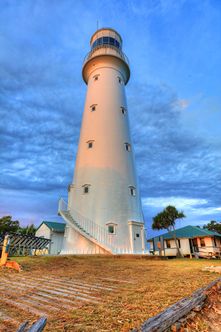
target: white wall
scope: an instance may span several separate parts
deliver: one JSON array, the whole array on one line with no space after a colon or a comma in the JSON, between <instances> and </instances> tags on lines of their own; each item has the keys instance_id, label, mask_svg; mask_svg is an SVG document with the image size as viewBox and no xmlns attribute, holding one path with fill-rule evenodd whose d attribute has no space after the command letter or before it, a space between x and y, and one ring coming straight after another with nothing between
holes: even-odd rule
<instances>
[{"instance_id":1,"label":"white wall","mask_svg":"<svg viewBox=\"0 0 221 332\"><path fill-rule=\"evenodd\" d=\"M63 246L64 233L52 232L49 227L45 224L42 224L38 230L37 230L35 235L38 237L43 237L51 240L51 242L49 246L49 254L51 254L55 255L59 254Z\"/></svg>"},{"instance_id":2,"label":"white wall","mask_svg":"<svg viewBox=\"0 0 221 332\"><path fill-rule=\"evenodd\" d=\"M38 230L37 230L35 235L38 237L43 237L47 239L51 239L51 233L50 229L46 224L42 224Z\"/></svg>"}]
</instances>

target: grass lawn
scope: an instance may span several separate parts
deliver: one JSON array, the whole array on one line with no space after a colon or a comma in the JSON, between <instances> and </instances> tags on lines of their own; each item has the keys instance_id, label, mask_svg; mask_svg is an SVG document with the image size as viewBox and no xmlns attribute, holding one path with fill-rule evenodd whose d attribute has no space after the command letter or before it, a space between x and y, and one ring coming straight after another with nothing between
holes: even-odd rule
<instances>
[{"instance_id":1,"label":"grass lawn","mask_svg":"<svg viewBox=\"0 0 221 332\"><path fill-rule=\"evenodd\" d=\"M193 291L207 284L218 277L217 274L201 271L202 267L213 265L221 265L220 261L180 259L166 260L150 260L141 258L105 256L69 256L65 257L28 257L15 259L23 266L23 271L19 274L11 270L4 269L0 270L0 278L7 278L15 280L21 276L23 278L48 276L62 279L77 280L90 284L102 284L116 287L116 292L108 292L102 291L98 294L100 299L98 304L91 303L83 304L78 308L71 310L60 310L58 314L53 314L49 317L47 327L45 331L123 331L128 331L133 328L139 326L143 321L160 312L183 297L190 295ZM0 308L4 308L4 312L12 312L16 317L16 308L12 308L4 303L3 298L0 296ZM24 320L31 317L25 311L19 310L19 317Z\"/></svg>"}]
</instances>

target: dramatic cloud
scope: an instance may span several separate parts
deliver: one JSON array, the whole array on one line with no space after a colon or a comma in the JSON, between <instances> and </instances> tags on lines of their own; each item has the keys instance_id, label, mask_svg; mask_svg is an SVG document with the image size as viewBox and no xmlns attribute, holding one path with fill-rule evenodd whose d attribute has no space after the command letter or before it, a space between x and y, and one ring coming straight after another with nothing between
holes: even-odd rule
<instances>
[{"instance_id":1,"label":"dramatic cloud","mask_svg":"<svg viewBox=\"0 0 221 332\"><path fill-rule=\"evenodd\" d=\"M25 1L11 2L2 0L0 4L0 160L0 215L10 214L24 223L34 222L38 224L44 219L56 219L57 203L60 196L67 196L67 186L72 180L86 89L81 77L81 67L84 57L89 50L89 38L98 25L115 27L123 36L125 53L129 56L131 65L131 79L126 89L133 142L147 228L150 229L152 217L167 205L172 204L183 210L187 217L181 224L202 224L211 219L220 220L221 182L220 169L221 165L220 134L221 102L220 98L221 72L219 61L221 56L220 45L221 17L219 3L212 5L208 1L194 2L190 8L187 1L158 1L151 3L132 1L74 1L67 0L59 1ZM116 18L116 13L122 14L121 20Z\"/></svg>"}]
</instances>

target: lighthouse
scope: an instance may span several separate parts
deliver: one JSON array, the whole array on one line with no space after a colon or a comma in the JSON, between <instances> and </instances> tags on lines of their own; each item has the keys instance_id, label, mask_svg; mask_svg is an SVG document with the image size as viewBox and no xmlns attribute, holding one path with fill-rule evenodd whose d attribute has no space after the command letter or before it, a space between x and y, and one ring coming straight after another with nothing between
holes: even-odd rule
<instances>
[{"instance_id":1,"label":"lighthouse","mask_svg":"<svg viewBox=\"0 0 221 332\"><path fill-rule=\"evenodd\" d=\"M122 38L118 32L110 28L103 28L96 31L92 36L90 42L91 49L85 58L82 70L83 79L87 86L87 91L73 180L68 189L68 203L60 198L59 205L59 212L66 224L62 254L139 254L144 253L145 245L144 223L139 190L136 174L133 150L133 145L131 139L129 123L129 111L126 100L125 89L130 77L130 69L128 60L122 49Z\"/></svg>"}]
</instances>

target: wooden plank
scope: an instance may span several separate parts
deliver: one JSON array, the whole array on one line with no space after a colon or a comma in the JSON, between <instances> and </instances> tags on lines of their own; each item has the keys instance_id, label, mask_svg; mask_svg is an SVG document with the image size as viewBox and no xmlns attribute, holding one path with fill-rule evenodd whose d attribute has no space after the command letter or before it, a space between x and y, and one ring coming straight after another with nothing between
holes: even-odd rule
<instances>
[{"instance_id":1,"label":"wooden plank","mask_svg":"<svg viewBox=\"0 0 221 332\"><path fill-rule=\"evenodd\" d=\"M42 317L33 325L32 326L29 330L28 332L41 332L43 331L45 326L46 326L47 320L47 318L46 317Z\"/></svg>"},{"instance_id":2,"label":"wooden plank","mask_svg":"<svg viewBox=\"0 0 221 332\"><path fill-rule=\"evenodd\" d=\"M31 332L41 332L43 331L45 326L46 326L47 320L47 318L46 317L42 317L37 321L27 330L29 322L27 321L20 325L19 330L18 328L17 332L26 332L24 331Z\"/></svg>"},{"instance_id":3,"label":"wooden plank","mask_svg":"<svg viewBox=\"0 0 221 332\"><path fill-rule=\"evenodd\" d=\"M221 278L218 278L207 286L196 291L189 297L184 298L157 315L149 319L143 323L139 330L135 330L133 331L150 332L163 332L172 326L176 322L180 319L185 316L193 309L198 306L203 304L207 296L206 292L216 285L221 282Z\"/></svg>"},{"instance_id":4,"label":"wooden plank","mask_svg":"<svg viewBox=\"0 0 221 332\"><path fill-rule=\"evenodd\" d=\"M18 332L24 332L28 326L29 322L27 321L26 321L20 325L17 331Z\"/></svg>"},{"instance_id":5,"label":"wooden plank","mask_svg":"<svg viewBox=\"0 0 221 332\"><path fill-rule=\"evenodd\" d=\"M16 300L6 299L7 298L3 298L2 297L1 302L6 303L12 306L12 307L16 307L24 311L32 313L33 315L40 316L46 316L46 313L34 308L30 307L31 306L24 303L15 301Z\"/></svg>"}]
</instances>

